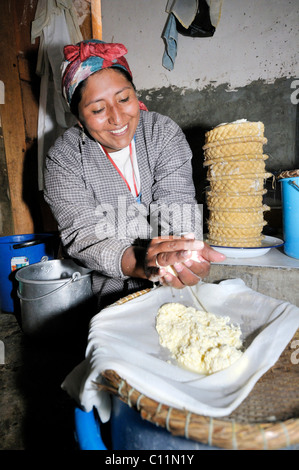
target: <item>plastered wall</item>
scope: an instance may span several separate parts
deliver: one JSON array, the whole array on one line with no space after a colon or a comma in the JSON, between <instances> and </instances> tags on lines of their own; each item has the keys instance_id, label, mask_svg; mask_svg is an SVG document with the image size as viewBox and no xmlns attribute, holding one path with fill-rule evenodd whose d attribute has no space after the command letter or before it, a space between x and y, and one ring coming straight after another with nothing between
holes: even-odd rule
<instances>
[{"instance_id":1,"label":"plastered wall","mask_svg":"<svg viewBox=\"0 0 299 470\"><path fill-rule=\"evenodd\" d=\"M297 110L299 83L298 56L299 36L298 30L299 6L298 0L223 0L220 20L212 38L189 38L179 35L174 70L168 71L161 64L165 46L162 36L168 16L165 10L167 0L112 0L102 0L103 36L104 41L123 42L129 50L127 57L133 73L135 83L141 98L149 108L169 115L179 123L186 133L194 154L194 164L199 171L194 175L198 180L202 180L202 145L205 131L218 124L242 118L264 121L268 143L264 150L269 156L267 163L268 170L276 172L299 166L297 145L298 135Z\"/></svg>"},{"instance_id":2,"label":"plastered wall","mask_svg":"<svg viewBox=\"0 0 299 470\"><path fill-rule=\"evenodd\" d=\"M271 82L280 77L293 77L298 75L297 55L299 38L298 27L299 4L297 0L223 0L220 20L213 38L187 38L181 35L179 37L174 71L169 72L161 66L165 43L161 37L168 17L165 8L168 0L102 0L103 31L104 41L125 42L129 51L127 56L134 71L136 85L141 89L148 89L172 86L201 89L210 84L216 86L227 82L229 89L245 86L255 80L264 80Z\"/></svg>"},{"instance_id":3,"label":"plastered wall","mask_svg":"<svg viewBox=\"0 0 299 470\"><path fill-rule=\"evenodd\" d=\"M182 127L193 151L194 178L199 201L202 202L206 183L202 149L205 131L220 123L242 118L263 121L268 142L264 152L268 154L267 169L276 173L283 169L299 168L298 141L298 104L299 99L298 40L299 0L223 0L220 20L213 38L189 38L179 35L174 69L170 72L163 67L162 62L165 46L162 36L168 16L165 10L168 0L101 0L102 11L103 37L105 41L122 42L129 48L127 56L140 97L150 109L169 115ZM8 43L3 27L2 41L3 50L12 49L12 57L6 61L6 67L11 66L14 73L18 70L21 96L24 102L23 111L17 112L15 106L12 124L23 115L26 139L18 145L20 133L20 125L13 140L16 150L9 143L5 149L0 135L0 165L2 172L0 199L0 234L5 235L52 229L52 221L46 210L43 218L40 213L36 184L36 138L38 85L33 83L37 45L30 44L30 27L38 0L4 0L2 11L3 24L13 24L7 29L16 31ZM77 10L81 27L90 23L90 0L73 0ZM8 175L6 162L10 164ZM11 183L12 174L17 175Z\"/></svg>"}]
</instances>

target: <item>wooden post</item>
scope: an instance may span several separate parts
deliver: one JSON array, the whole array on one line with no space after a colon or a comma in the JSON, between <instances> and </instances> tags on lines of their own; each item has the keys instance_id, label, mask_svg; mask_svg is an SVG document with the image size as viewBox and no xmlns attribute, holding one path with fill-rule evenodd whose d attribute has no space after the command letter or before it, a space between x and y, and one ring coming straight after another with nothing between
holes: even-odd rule
<instances>
[{"instance_id":1,"label":"wooden post","mask_svg":"<svg viewBox=\"0 0 299 470\"><path fill-rule=\"evenodd\" d=\"M0 54L2 66L0 73L0 79L4 84L4 104L0 104L0 109L6 158L9 185L14 227L14 233L17 234L34 232L34 226L30 211L23 198L23 173L26 150L26 138L23 109L21 89L20 83L16 42L14 33L15 29L14 18L14 1L10 0L1 0L0 29Z\"/></svg>"},{"instance_id":2,"label":"wooden post","mask_svg":"<svg viewBox=\"0 0 299 470\"><path fill-rule=\"evenodd\" d=\"M91 0L91 6L92 26L92 35L93 39L97 39L102 40L102 23L101 4L101 0Z\"/></svg>"}]
</instances>

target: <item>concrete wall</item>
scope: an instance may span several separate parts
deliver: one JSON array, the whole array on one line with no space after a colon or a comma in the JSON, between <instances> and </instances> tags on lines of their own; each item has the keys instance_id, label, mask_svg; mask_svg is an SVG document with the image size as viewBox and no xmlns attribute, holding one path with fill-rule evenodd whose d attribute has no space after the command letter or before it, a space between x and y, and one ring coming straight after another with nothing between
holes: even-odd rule
<instances>
[{"instance_id":1,"label":"concrete wall","mask_svg":"<svg viewBox=\"0 0 299 470\"><path fill-rule=\"evenodd\" d=\"M123 42L129 50L127 57L134 76L134 81L141 98L150 109L169 115L184 129L194 153L195 177L198 184L198 192L201 193L205 174L202 168L202 145L205 131L217 124L243 118L263 121L268 142L264 152L269 155L267 170L277 172L282 169L291 169L299 166L297 109L299 83L298 56L299 35L298 31L299 5L297 0L223 0L220 20L212 38L189 38L179 35L176 60L173 71L166 70L161 63L165 47L162 35L168 16L165 11L167 0L145 0L102 0L103 28L104 41Z\"/></svg>"},{"instance_id":2,"label":"concrete wall","mask_svg":"<svg viewBox=\"0 0 299 470\"><path fill-rule=\"evenodd\" d=\"M209 276L205 278L205 282L217 283L223 280L239 278L243 280L247 286L260 293L277 299L287 301L299 307L299 294L298 290L299 274L299 268L294 268L247 266L245 264L242 266L224 265L218 264L212 264Z\"/></svg>"}]
</instances>

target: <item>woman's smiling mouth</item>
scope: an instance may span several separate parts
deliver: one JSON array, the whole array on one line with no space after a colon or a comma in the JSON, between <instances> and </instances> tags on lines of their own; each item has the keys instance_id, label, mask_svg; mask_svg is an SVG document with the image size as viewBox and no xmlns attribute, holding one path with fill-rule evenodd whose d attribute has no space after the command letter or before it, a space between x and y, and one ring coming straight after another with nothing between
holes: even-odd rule
<instances>
[{"instance_id":1,"label":"woman's smiling mouth","mask_svg":"<svg viewBox=\"0 0 299 470\"><path fill-rule=\"evenodd\" d=\"M127 130L128 128L128 124L125 125L125 126L120 129L115 130L111 130L110 133L112 133L114 135L120 135L124 134Z\"/></svg>"}]
</instances>

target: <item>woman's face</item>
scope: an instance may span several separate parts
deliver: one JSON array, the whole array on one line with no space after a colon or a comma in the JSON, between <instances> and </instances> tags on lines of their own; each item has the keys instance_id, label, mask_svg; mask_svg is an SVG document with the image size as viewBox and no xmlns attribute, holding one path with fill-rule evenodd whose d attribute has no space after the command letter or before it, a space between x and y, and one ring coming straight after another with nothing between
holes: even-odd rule
<instances>
[{"instance_id":1,"label":"woman's face","mask_svg":"<svg viewBox=\"0 0 299 470\"><path fill-rule=\"evenodd\" d=\"M107 68L95 73L88 77L87 82L82 91L82 97L78 107L80 123L84 125L90 135L104 146L108 152L114 152L128 146L134 136L138 123L140 114L139 103L133 87L123 74L115 70Z\"/></svg>"}]
</instances>

